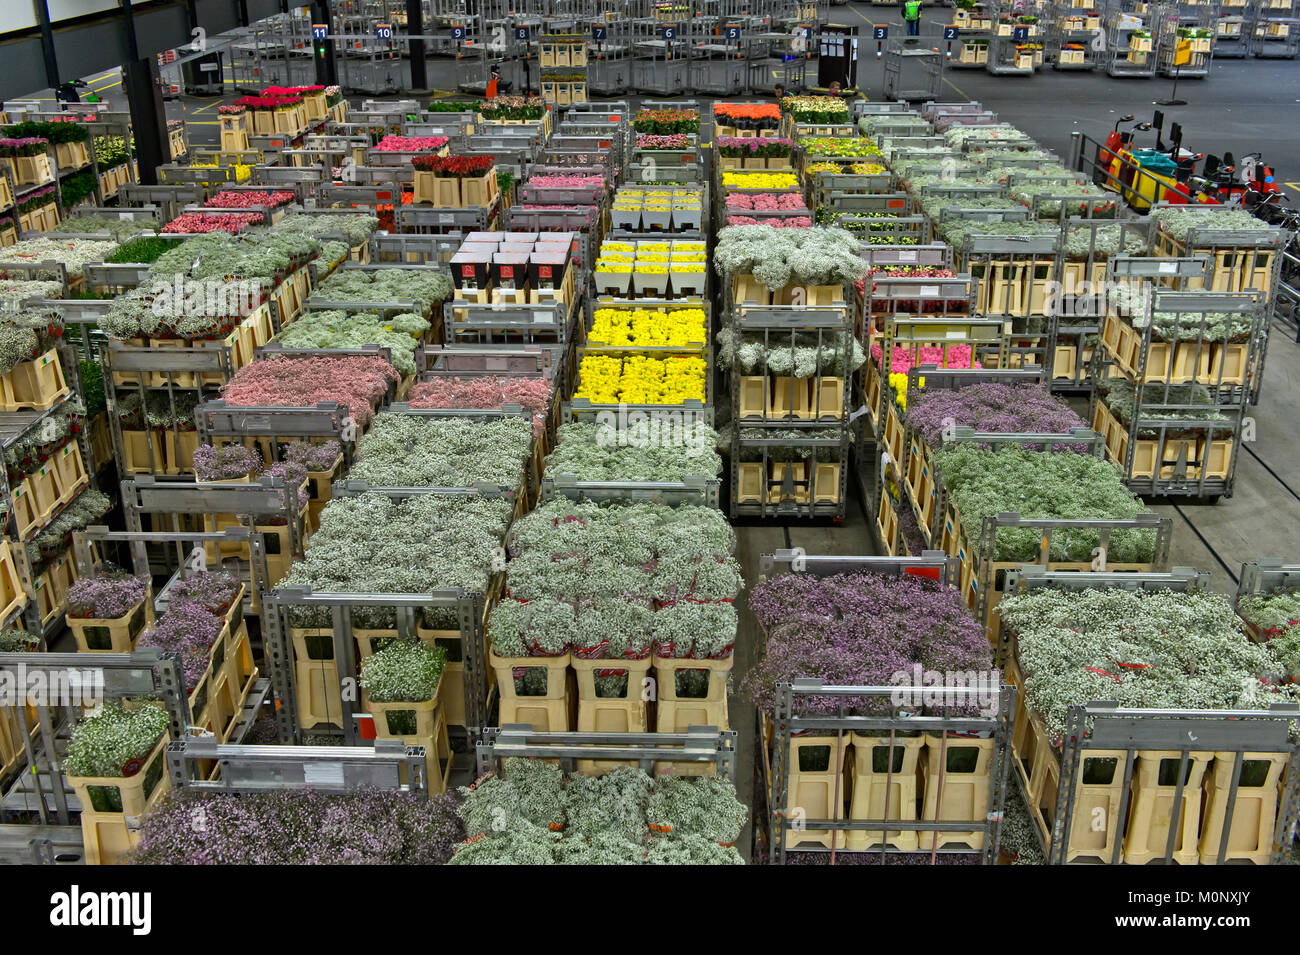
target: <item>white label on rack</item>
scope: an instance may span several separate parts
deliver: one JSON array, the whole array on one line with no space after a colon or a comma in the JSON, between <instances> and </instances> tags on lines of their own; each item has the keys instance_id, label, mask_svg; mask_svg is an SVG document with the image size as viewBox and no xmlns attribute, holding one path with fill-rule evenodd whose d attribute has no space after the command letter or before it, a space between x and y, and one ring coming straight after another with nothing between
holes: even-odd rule
<instances>
[{"instance_id":1,"label":"white label on rack","mask_svg":"<svg viewBox=\"0 0 1300 955\"><path fill-rule=\"evenodd\" d=\"M304 782L309 785L341 786L344 781L343 767L342 762L332 761L319 763L313 762L304 762L303 766L304 776Z\"/></svg>"},{"instance_id":2,"label":"white label on rack","mask_svg":"<svg viewBox=\"0 0 1300 955\"><path fill-rule=\"evenodd\" d=\"M265 432L270 430L271 424L271 415L246 415L243 420L243 426L244 430L252 432Z\"/></svg>"},{"instance_id":3,"label":"white label on rack","mask_svg":"<svg viewBox=\"0 0 1300 955\"><path fill-rule=\"evenodd\" d=\"M913 251L901 251L897 253L897 259L898 263L917 262L917 252Z\"/></svg>"},{"instance_id":4,"label":"white label on rack","mask_svg":"<svg viewBox=\"0 0 1300 955\"><path fill-rule=\"evenodd\" d=\"M940 286L921 286L918 294L922 297L938 297L940 294Z\"/></svg>"},{"instance_id":5,"label":"white label on rack","mask_svg":"<svg viewBox=\"0 0 1300 955\"><path fill-rule=\"evenodd\" d=\"M1177 274L1178 263L1175 262L1159 263L1159 272L1162 274Z\"/></svg>"},{"instance_id":6,"label":"white label on rack","mask_svg":"<svg viewBox=\"0 0 1300 955\"><path fill-rule=\"evenodd\" d=\"M119 212L118 216L119 220L124 221L131 221L134 217L132 213L126 212Z\"/></svg>"},{"instance_id":7,"label":"white label on rack","mask_svg":"<svg viewBox=\"0 0 1300 955\"><path fill-rule=\"evenodd\" d=\"M555 319L553 314L546 312L542 312L538 313L535 313L533 318L534 324L555 324Z\"/></svg>"}]
</instances>

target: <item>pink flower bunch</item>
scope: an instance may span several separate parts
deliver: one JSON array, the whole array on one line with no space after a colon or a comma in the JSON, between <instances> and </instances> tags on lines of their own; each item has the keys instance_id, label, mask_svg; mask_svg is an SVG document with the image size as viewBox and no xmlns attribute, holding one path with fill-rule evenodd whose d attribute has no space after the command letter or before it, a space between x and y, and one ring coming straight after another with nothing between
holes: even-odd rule
<instances>
[{"instance_id":1,"label":"pink flower bunch","mask_svg":"<svg viewBox=\"0 0 1300 955\"><path fill-rule=\"evenodd\" d=\"M346 405L348 412L361 424L367 423L373 415L372 406L384 397L390 384L397 382L398 374L389 363L381 359L361 356L320 357L276 357L260 359L241 368L223 389L223 396L230 405L250 407L269 406L312 407L321 402L337 402Z\"/></svg>"},{"instance_id":2,"label":"pink flower bunch","mask_svg":"<svg viewBox=\"0 0 1300 955\"><path fill-rule=\"evenodd\" d=\"M758 193L756 194L727 194L726 199L727 208L748 209L763 211L792 211L796 210L807 211L802 195L795 193Z\"/></svg>"},{"instance_id":3,"label":"pink flower bunch","mask_svg":"<svg viewBox=\"0 0 1300 955\"><path fill-rule=\"evenodd\" d=\"M874 269L870 274L877 276L891 278L956 278L956 273L951 270L926 266L894 266L886 268Z\"/></svg>"},{"instance_id":4,"label":"pink flower bunch","mask_svg":"<svg viewBox=\"0 0 1300 955\"><path fill-rule=\"evenodd\" d=\"M679 150L691 148L686 134L673 134L661 135L638 133L636 143L636 148L655 150Z\"/></svg>"},{"instance_id":5,"label":"pink flower bunch","mask_svg":"<svg viewBox=\"0 0 1300 955\"><path fill-rule=\"evenodd\" d=\"M198 213L183 213L162 228L162 233L208 233L222 230L236 235L249 226L263 222L263 216L259 213L240 213L213 215Z\"/></svg>"},{"instance_id":6,"label":"pink flower bunch","mask_svg":"<svg viewBox=\"0 0 1300 955\"><path fill-rule=\"evenodd\" d=\"M454 377L434 379L416 384L408 403L414 408L467 409L498 409L507 404L517 404L533 414L534 434L540 434L543 430L552 393L552 382L543 378L530 378L485 376L465 378Z\"/></svg>"},{"instance_id":7,"label":"pink flower bunch","mask_svg":"<svg viewBox=\"0 0 1300 955\"><path fill-rule=\"evenodd\" d=\"M593 188L603 190L604 182L603 178L599 176L571 175L542 175L531 177L525 185L536 188L582 189Z\"/></svg>"},{"instance_id":8,"label":"pink flower bunch","mask_svg":"<svg viewBox=\"0 0 1300 955\"><path fill-rule=\"evenodd\" d=\"M407 137L396 135L386 135L374 148L379 151L392 152L412 152L435 151L440 149L448 144L448 138L443 136L423 137Z\"/></svg>"},{"instance_id":9,"label":"pink flower bunch","mask_svg":"<svg viewBox=\"0 0 1300 955\"><path fill-rule=\"evenodd\" d=\"M920 346L918 355L905 346L894 345L889 374L907 374L914 365L932 364L951 369L982 368L979 362L972 363L972 350L970 345L932 346ZM878 342L871 345L871 354L874 361L879 365L882 357L882 348Z\"/></svg>"},{"instance_id":10,"label":"pink flower bunch","mask_svg":"<svg viewBox=\"0 0 1300 955\"><path fill-rule=\"evenodd\" d=\"M727 220L727 226L764 225L780 228L810 228L813 224L811 218L807 216L797 216L785 218L771 218L757 219L745 216L729 216Z\"/></svg>"},{"instance_id":11,"label":"pink flower bunch","mask_svg":"<svg viewBox=\"0 0 1300 955\"><path fill-rule=\"evenodd\" d=\"M256 206L278 207L291 201L296 197L292 191L278 190L274 191L239 191L221 192L209 199L205 204L208 208L245 208Z\"/></svg>"}]
</instances>

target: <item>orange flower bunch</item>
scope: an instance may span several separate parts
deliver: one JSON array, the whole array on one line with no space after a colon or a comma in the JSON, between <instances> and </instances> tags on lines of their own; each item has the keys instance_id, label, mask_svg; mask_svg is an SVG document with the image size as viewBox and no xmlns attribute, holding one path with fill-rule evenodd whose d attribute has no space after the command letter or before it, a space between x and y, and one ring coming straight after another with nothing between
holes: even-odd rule
<instances>
[{"instance_id":1,"label":"orange flower bunch","mask_svg":"<svg viewBox=\"0 0 1300 955\"><path fill-rule=\"evenodd\" d=\"M745 103L714 103L714 109L715 117L725 119L751 119L780 119L780 110L778 105L774 103L763 103L759 104ZM733 122L725 125L734 125Z\"/></svg>"}]
</instances>

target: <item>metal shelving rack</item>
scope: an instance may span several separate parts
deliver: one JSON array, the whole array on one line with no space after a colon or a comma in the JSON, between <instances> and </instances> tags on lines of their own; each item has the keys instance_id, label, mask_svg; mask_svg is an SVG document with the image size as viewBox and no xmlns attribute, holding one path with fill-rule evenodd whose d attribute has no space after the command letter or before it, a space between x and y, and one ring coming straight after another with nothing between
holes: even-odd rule
<instances>
[{"instance_id":1,"label":"metal shelving rack","mask_svg":"<svg viewBox=\"0 0 1300 955\"><path fill-rule=\"evenodd\" d=\"M1293 59L1300 53L1300 4L1295 0L1255 0L1254 17L1250 26L1249 50L1255 57Z\"/></svg>"},{"instance_id":2,"label":"metal shelving rack","mask_svg":"<svg viewBox=\"0 0 1300 955\"><path fill-rule=\"evenodd\" d=\"M1215 58L1246 57L1250 51L1251 30L1256 0L1219 0L1214 23L1215 36L1212 56Z\"/></svg>"},{"instance_id":3,"label":"metal shelving rack","mask_svg":"<svg viewBox=\"0 0 1300 955\"><path fill-rule=\"evenodd\" d=\"M940 734L944 745L957 734L976 734L994 740L990 765L987 809L978 820L836 819L800 819L802 830L830 831L835 853L877 854L883 864L888 856L944 855L955 852L979 854L984 865L995 864L998 855L1011 757L1011 730L1017 690L1002 684L990 715L958 717L947 706L974 703L988 687L935 687L944 715L918 715L916 703L898 700L899 687L829 687L814 679L802 679L777 685L777 701L770 728L771 760L755 760L766 771L760 782L767 803L766 824L769 862L783 865L789 853L810 851L805 847L788 846L791 814L792 738L808 731L843 740L849 732L878 736L887 753L895 750L898 734ZM958 568L956 559L934 550L914 558L809 556L800 551L783 550L760 557L760 572L766 576L788 572L823 576L862 571L900 578L914 574L933 578L946 587L957 586ZM954 831L976 834L980 849L961 845L925 848L925 835ZM880 846L851 851L836 844L851 831L880 832ZM922 848L903 851L888 845L890 832L918 834ZM894 792L893 759L886 759L885 793ZM765 756L768 736L759 713L758 739ZM856 709L887 709L888 715L858 715ZM835 699L835 714L825 714L827 699ZM832 761L838 758L839 745L831 745ZM881 815L891 816L887 797ZM942 793L942 769L935 780ZM862 708L863 699L877 701ZM837 766L837 776L844 776L844 768ZM832 851L820 845L811 851ZM814 713L807 706L816 699Z\"/></svg>"},{"instance_id":4,"label":"metal shelving rack","mask_svg":"<svg viewBox=\"0 0 1300 955\"><path fill-rule=\"evenodd\" d=\"M1048 25L1045 45L1045 59L1049 60L1053 68L1060 71L1091 71L1096 69L1099 63L1098 38L1102 32L1098 18L1098 28L1087 27L1089 9L1072 3L1055 2L1046 11ZM1061 59L1067 45L1082 46L1081 58Z\"/></svg>"},{"instance_id":5,"label":"metal shelving rack","mask_svg":"<svg viewBox=\"0 0 1300 955\"><path fill-rule=\"evenodd\" d=\"M1297 704L1273 704L1269 709L1221 710L1120 708L1115 702L1098 701L1071 705L1059 755L1058 776L1051 819L1035 820L1034 830L1049 865L1067 864L1081 781L1089 753L1095 751L1122 772L1114 833L1124 833L1133 797L1136 759L1154 755L1179 761L1171 801L1173 813L1163 854L1166 865L1173 859L1185 804L1184 791L1191 754L1215 753L1215 758L1232 760L1219 841L1210 860L1201 858L1201 864L1223 864L1230 860L1229 840L1241 821L1233 817L1246 760L1275 755L1285 759L1277 801L1269 864L1283 864L1290 852L1300 808L1300 746L1289 739L1288 730L1300 714ZM1045 587L1068 590L1103 588L1190 590L1206 588L1208 575L1178 567L1167 573L1055 572L1035 568L1008 574L1007 591L1017 593ZM1035 817L1042 811L1033 805L1019 750L1015 755L1017 785ZM1116 836L1109 860L1098 860L1120 865L1125 839ZM1006 658L1011 651L1011 636L1003 626L999 635L1000 654ZM1035 754L1034 758L1056 759L1053 753ZM1051 798L1051 792L1031 794Z\"/></svg>"},{"instance_id":6,"label":"metal shelving rack","mask_svg":"<svg viewBox=\"0 0 1300 955\"><path fill-rule=\"evenodd\" d=\"M1121 3L1116 2L1108 6L1105 15L1105 37L1101 63L1107 74L1113 77L1151 77L1155 75L1158 51L1159 33L1152 26L1152 16L1141 17L1123 11ZM1145 37L1134 36L1138 30L1150 34ZM1140 46L1149 47L1143 51Z\"/></svg>"},{"instance_id":7,"label":"metal shelving rack","mask_svg":"<svg viewBox=\"0 0 1300 955\"><path fill-rule=\"evenodd\" d=\"M1120 358L1125 346L1109 332L1120 320L1108 313L1102 340L1093 357L1092 379L1098 383L1117 376L1133 387L1133 405L1127 425L1108 409L1100 395L1093 394L1091 412L1094 428L1105 425L1107 456L1119 466L1125 485L1136 494L1150 496L1186 495L1214 499L1231 496L1252 379L1257 379L1261 365L1259 346L1267 309L1259 293L1178 292L1148 287L1134 349ZM1157 313L1194 329L1190 335L1172 343L1153 343L1153 317ZM1249 325L1241 343L1210 335L1210 325L1225 316L1238 317ZM1117 257L1111 268L1112 281L1135 281L1127 257ZM1211 407L1217 412L1217 419L1188 419L1186 415ZM1205 390L1207 401L1194 401L1197 388ZM1169 382L1174 377L1184 378L1184 385ZM1147 372L1158 361L1154 374Z\"/></svg>"},{"instance_id":8,"label":"metal shelving rack","mask_svg":"<svg viewBox=\"0 0 1300 955\"><path fill-rule=\"evenodd\" d=\"M1207 5L1199 4L1186 8L1180 14L1175 6L1159 15L1160 37L1158 63L1158 71L1161 76L1183 78L1203 78L1207 76L1215 42L1216 20L1214 8ZM1189 60L1186 64L1179 65L1175 62L1179 48L1184 41L1190 43ZM1209 35L1204 37L1186 37L1181 34L1185 30L1191 30Z\"/></svg>"},{"instance_id":9,"label":"metal shelving rack","mask_svg":"<svg viewBox=\"0 0 1300 955\"><path fill-rule=\"evenodd\" d=\"M477 776L501 771L505 760L513 757L555 760L566 773L576 772L578 760L623 760L636 763L646 773L654 775L656 762L712 764L713 775L735 782L735 764L738 733L733 730L720 730L711 726L691 726L686 733L654 732L650 733L539 731L527 724L506 724L499 727L485 727L476 745Z\"/></svg>"},{"instance_id":10,"label":"metal shelving rack","mask_svg":"<svg viewBox=\"0 0 1300 955\"><path fill-rule=\"evenodd\" d=\"M845 305L752 306L736 304L732 286L726 289L727 318L738 347L729 375L733 430L730 452L731 517L843 518L846 506L853 346L852 289L841 289ZM794 348L799 335L815 337L818 356L812 376L793 377L768 371L767 347ZM744 334L761 336L765 350L764 362L750 375L739 366L739 344ZM811 382L811 404L796 401L795 388L807 389ZM755 414L745 400L756 397L760 403ZM761 393L752 394L754 378L762 382ZM787 382L786 395L780 396L781 382ZM830 367L837 358L839 375ZM781 431L800 433L797 438ZM757 465L757 490L753 485Z\"/></svg>"}]
</instances>

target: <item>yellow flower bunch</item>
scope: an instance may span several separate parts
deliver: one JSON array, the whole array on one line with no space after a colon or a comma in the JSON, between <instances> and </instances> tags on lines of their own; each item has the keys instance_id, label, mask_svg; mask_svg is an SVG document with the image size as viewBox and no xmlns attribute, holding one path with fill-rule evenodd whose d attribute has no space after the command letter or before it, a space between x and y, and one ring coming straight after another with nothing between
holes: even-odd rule
<instances>
[{"instance_id":1,"label":"yellow flower bunch","mask_svg":"<svg viewBox=\"0 0 1300 955\"><path fill-rule=\"evenodd\" d=\"M838 163L824 161L810 164L804 167L804 174L810 176L823 172L838 173L842 170Z\"/></svg>"},{"instance_id":2,"label":"yellow flower bunch","mask_svg":"<svg viewBox=\"0 0 1300 955\"><path fill-rule=\"evenodd\" d=\"M674 263L683 262L703 262L707 259L703 252L696 253L694 252L684 252L675 248L671 255L671 259Z\"/></svg>"},{"instance_id":3,"label":"yellow flower bunch","mask_svg":"<svg viewBox=\"0 0 1300 955\"><path fill-rule=\"evenodd\" d=\"M634 252L636 247L635 243L618 241L604 241L601 246L601 256L608 252L615 252L630 253Z\"/></svg>"},{"instance_id":4,"label":"yellow flower bunch","mask_svg":"<svg viewBox=\"0 0 1300 955\"><path fill-rule=\"evenodd\" d=\"M636 258L636 262L640 263L645 262L667 262L670 256L666 253L647 253L638 251Z\"/></svg>"},{"instance_id":5,"label":"yellow flower bunch","mask_svg":"<svg viewBox=\"0 0 1300 955\"><path fill-rule=\"evenodd\" d=\"M589 342L609 346L657 346L685 347L689 345L700 345L706 342L705 315L703 309L691 308L669 310L661 309L627 309L601 308L595 310Z\"/></svg>"},{"instance_id":6,"label":"yellow flower bunch","mask_svg":"<svg viewBox=\"0 0 1300 955\"><path fill-rule=\"evenodd\" d=\"M884 167L878 164L862 162L849 163L849 170L852 174L867 175L879 174L886 171Z\"/></svg>"},{"instance_id":7,"label":"yellow flower bunch","mask_svg":"<svg viewBox=\"0 0 1300 955\"><path fill-rule=\"evenodd\" d=\"M739 171L725 170L723 174L723 186L742 189L755 189L778 190L797 188L799 184L796 176L792 173L776 172Z\"/></svg>"},{"instance_id":8,"label":"yellow flower bunch","mask_svg":"<svg viewBox=\"0 0 1300 955\"><path fill-rule=\"evenodd\" d=\"M636 272L644 274L665 274L668 270L667 265L662 263L648 262L639 258L634 268Z\"/></svg>"},{"instance_id":9,"label":"yellow flower bunch","mask_svg":"<svg viewBox=\"0 0 1300 955\"><path fill-rule=\"evenodd\" d=\"M908 385L908 373L891 373L888 377L889 386L893 390L895 401L901 410L906 410ZM918 386L923 388L925 383L924 377L919 377Z\"/></svg>"},{"instance_id":10,"label":"yellow flower bunch","mask_svg":"<svg viewBox=\"0 0 1300 955\"><path fill-rule=\"evenodd\" d=\"M598 273L617 274L622 274L631 273L633 268L632 263L620 262L607 262L601 259L597 264L595 271Z\"/></svg>"},{"instance_id":11,"label":"yellow flower bunch","mask_svg":"<svg viewBox=\"0 0 1300 955\"><path fill-rule=\"evenodd\" d=\"M619 380L623 363L620 358L598 355L585 355L580 363L579 372L580 385L575 393L574 398L584 398L595 404L616 404L619 400Z\"/></svg>"},{"instance_id":12,"label":"yellow flower bunch","mask_svg":"<svg viewBox=\"0 0 1300 955\"><path fill-rule=\"evenodd\" d=\"M702 263L685 263L673 262L671 266L672 272L677 273L692 274L690 273L703 274L706 270L706 266Z\"/></svg>"},{"instance_id":13,"label":"yellow flower bunch","mask_svg":"<svg viewBox=\"0 0 1300 955\"><path fill-rule=\"evenodd\" d=\"M634 255L630 253L602 251L598 261L601 262L630 262L634 261Z\"/></svg>"},{"instance_id":14,"label":"yellow flower bunch","mask_svg":"<svg viewBox=\"0 0 1300 955\"><path fill-rule=\"evenodd\" d=\"M631 355L622 359L598 355L584 355L579 367L580 384L574 398L585 398L595 404L679 404L686 400L704 400L706 363L702 358L683 356L665 358Z\"/></svg>"},{"instance_id":15,"label":"yellow flower bunch","mask_svg":"<svg viewBox=\"0 0 1300 955\"><path fill-rule=\"evenodd\" d=\"M679 251L694 252L704 252L706 248L704 242L700 241L684 240L673 242L672 247L675 252Z\"/></svg>"},{"instance_id":16,"label":"yellow flower bunch","mask_svg":"<svg viewBox=\"0 0 1300 955\"><path fill-rule=\"evenodd\" d=\"M655 253L659 252L668 253L671 248L670 243L659 241L653 241L649 242L641 242L637 244L637 255L648 252Z\"/></svg>"}]
</instances>

